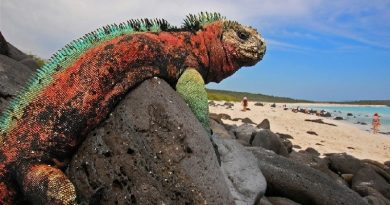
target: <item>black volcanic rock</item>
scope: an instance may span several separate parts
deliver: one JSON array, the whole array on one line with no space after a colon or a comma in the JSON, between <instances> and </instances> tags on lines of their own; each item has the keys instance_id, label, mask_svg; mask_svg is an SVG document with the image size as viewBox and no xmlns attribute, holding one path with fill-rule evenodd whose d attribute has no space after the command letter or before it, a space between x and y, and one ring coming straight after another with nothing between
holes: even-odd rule
<instances>
[{"instance_id":1,"label":"black volcanic rock","mask_svg":"<svg viewBox=\"0 0 390 205\"><path fill-rule=\"evenodd\" d=\"M352 156L345 153L341 153L337 154L327 154L327 158L326 156L325 159L329 160L329 165L330 169L336 173L340 174L352 174L354 175L361 167L362 169L363 164L360 160Z\"/></svg>"},{"instance_id":2,"label":"black volcanic rock","mask_svg":"<svg viewBox=\"0 0 390 205\"><path fill-rule=\"evenodd\" d=\"M267 190L266 195L279 196L285 197L302 204L323 205L366 205L367 203L357 193L346 187L338 184L319 171L291 160L259 147L247 147L258 159L259 166L267 182Z\"/></svg>"},{"instance_id":3,"label":"black volcanic rock","mask_svg":"<svg viewBox=\"0 0 390 205\"><path fill-rule=\"evenodd\" d=\"M264 129L270 129L270 123L268 119L264 119L261 123L256 126L257 128Z\"/></svg>"},{"instance_id":4,"label":"black volcanic rock","mask_svg":"<svg viewBox=\"0 0 390 205\"><path fill-rule=\"evenodd\" d=\"M0 55L7 55L8 53L8 45L6 41L1 32L0 33Z\"/></svg>"},{"instance_id":5,"label":"black volcanic rock","mask_svg":"<svg viewBox=\"0 0 390 205\"><path fill-rule=\"evenodd\" d=\"M25 84L32 74L32 70L23 64L12 59L4 55L0 55L0 113L8 103L17 93Z\"/></svg>"},{"instance_id":6,"label":"black volcanic rock","mask_svg":"<svg viewBox=\"0 0 390 205\"><path fill-rule=\"evenodd\" d=\"M150 79L128 94L101 125L89 134L73 158L67 171L70 178L77 188L81 202L107 204L205 204L230 204L234 203L220 168L209 136L195 117L181 97L163 81L159 79Z\"/></svg>"},{"instance_id":7,"label":"black volcanic rock","mask_svg":"<svg viewBox=\"0 0 390 205\"><path fill-rule=\"evenodd\" d=\"M250 142L252 146L259 146L265 148L265 149L274 151L277 154L287 157L289 152L287 150L282 141L277 134L274 133L269 130L260 130L253 138Z\"/></svg>"},{"instance_id":8,"label":"black volcanic rock","mask_svg":"<svg viewBox=\"0 0 390 205\"><path fill-rule=\"evenodd\" d=\"M369 167L365 167L360 169L359 169L354 176L352 180L352 188L363 196L364 196L364 193L360 192L362 186L367 186L372 188L378 191L385 197L390 200L390 183L373 169L373 168Z\"/></svg>"}]
</instances>

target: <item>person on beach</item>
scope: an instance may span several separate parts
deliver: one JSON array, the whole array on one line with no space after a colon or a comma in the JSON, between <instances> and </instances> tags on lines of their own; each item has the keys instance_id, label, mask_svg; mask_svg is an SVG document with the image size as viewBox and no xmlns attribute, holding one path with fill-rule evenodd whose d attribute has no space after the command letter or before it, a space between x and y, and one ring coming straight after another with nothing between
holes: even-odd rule
<instances>
[{"instance_id":1,"label":"person on beach","mask_svg":"<svg viewBox=\"0 0 390 205\"><path fill-rule=\"evenodd\" d=\"M247 109L248 104L248 100L247 97L244 97L241 103L243 107L243 110L241 111L246 111Z\"/></svg>"},{"instance_id":2,"label":"person on beach","mask_svg":"<svg viewBox=\"0 0 390 205\"><path fill-rule=\"evenodd\" d=\"M375 113L373 117L372 124L373 127L372 128L374 134L377 134L379 131L380 125L381 125L378 113Z\"/></svg>"}]
</instances>

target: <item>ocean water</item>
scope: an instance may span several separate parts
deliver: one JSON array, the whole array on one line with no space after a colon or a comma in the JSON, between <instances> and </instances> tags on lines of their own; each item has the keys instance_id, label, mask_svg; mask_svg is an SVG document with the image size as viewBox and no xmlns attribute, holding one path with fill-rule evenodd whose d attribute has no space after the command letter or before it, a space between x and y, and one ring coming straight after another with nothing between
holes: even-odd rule
<instances>
[{"instance_id":1,"label":"ocean water","mask_svg":"<svg viewBox=\"0 0 390 205\"><path fill-rule=\"evenodd\" d=\"M380 132L390 133L390 107L386 106L335 106L327 105L325 106L308 106L309 110L311 108L317 110L324 110L330 112L333 118L337 116L343 117L347 121L357 125L364 130L370 131L372 126L371 125L372 120L374 113L379 113L381 123ZM356 124L359 122L362 123L366 123L367 125ZM354 116L347 116L348 113L350 113Z\"/></svg>"}]
</instances>

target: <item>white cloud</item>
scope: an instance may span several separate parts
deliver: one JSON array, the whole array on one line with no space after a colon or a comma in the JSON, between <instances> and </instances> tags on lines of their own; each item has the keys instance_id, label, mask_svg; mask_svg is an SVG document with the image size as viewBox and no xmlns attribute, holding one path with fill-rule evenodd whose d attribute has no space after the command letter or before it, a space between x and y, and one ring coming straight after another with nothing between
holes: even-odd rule
<instances>
[{"instance_id":1,"label":"white cloud","mask_svg":"<svg viewBox=\"0 0 390 205\"><path fill-rule=\"evenodd\" d=\"M200 0L196 1L182 0L163 1L159 0L114 0L110 1L102 0L26 0L22 1L8 0L1 0L0 7L0 28L6 39L25 51L31 52L47 58L52 53L59 49L68 42L106 24L116 23L135 18L164 18L175 25L180 25L184 17L189 13L197 13L201 11L215 11L221 13L229 18L237 20L246 24L255 24L262 27L262 30L269 31L276 35L287 27L297 27L309 29L331 35L340 36L373 46L390 47L388 41L384 43L383 39L389 40L388 31L389 25L381 25L390 22L390 8L387 0L358 1L352 0L337 1L319 0L244 0L240 1L234 0ZM288 43L274 40L273 44L277 47L295 49ZM301 38L313 38L312 34L293 31L290 35L297 35ZM350 21L345 22L339 21L342 16L350 16Z\"/></svg>"}]
</instances>

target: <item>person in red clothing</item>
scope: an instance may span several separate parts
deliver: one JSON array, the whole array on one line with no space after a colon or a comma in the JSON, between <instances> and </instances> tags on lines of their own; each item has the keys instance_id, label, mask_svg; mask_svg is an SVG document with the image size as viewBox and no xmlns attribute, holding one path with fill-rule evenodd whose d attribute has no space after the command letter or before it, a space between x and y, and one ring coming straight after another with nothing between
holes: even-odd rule
<instances>
[{"instance_id":1,"label":"person in red clothing","mask_svg":"<svg viewBox=\"0 0 390 205\"><path fill-rule=\"evenodd\" d=\"M378 133L379 131L380 125L381 125L378 113L375 113L373 117L372 124L372 129L374 134Z\"/></svg>"}]
</instances>

